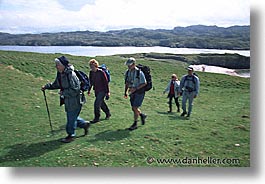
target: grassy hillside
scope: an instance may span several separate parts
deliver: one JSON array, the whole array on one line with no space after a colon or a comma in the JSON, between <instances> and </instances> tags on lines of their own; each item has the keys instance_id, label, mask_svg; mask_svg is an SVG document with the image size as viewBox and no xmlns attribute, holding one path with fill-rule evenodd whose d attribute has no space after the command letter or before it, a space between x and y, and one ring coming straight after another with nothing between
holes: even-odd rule
<instances>
[{"instance_id":1,"label":"grassy hillside","mask_svg":"<svg viewBox=\"0 0 265 184\"><path fill-rule=\"evenodd\" d=\"M107 103L110 107L112 115L111 119L92 125L88 136L78 138L70 144L62 144L59 140L66 135L64 128L65 124L65 117L64 108L59 106L59 101L57 91L50 91L46 92L55 132L51 135L44 99L40 87L48 81L54 80L56 73L53 60L61 54L44 54L0 51L0 75L1 81L0 85L1 93L0 120L1 124L0 129L1 134L0 143L0 166L47 166L70 167L101 167L105 166L118 167L151 167L155 166L164 167L202 167L206 166L217 167L250 167L250 80L248 79L208 73L198 73L201 81L201 88L199 97L194 101L194 110L190 119L181 118L178 113L167 114L168 106L166 96L162 94L172 73L176 73L179 77L186 74L184 63L176 61L172 62L155 61L137 58L138 63L149 65L152 69L153 82L155 88L147 93L142 109L148 116L146 126L140 126L137 130L130 132L126 130L132 123L133 117L128 100L123 99L123 74L126 69L124 65L126 58L117 56L95 57L99 62L107 64L112 74L112 80L110 85L111 97ZM67 56L77 69L88 72L88 57ZM92 94L80 115L87 120L93 120L93 106L94 98ZM83 129L77 129L77 136L83 135ZM217 163L216 159L226 160L226 164ZM198 163L191 163L191 159L197 159ZM177 159L181 159L182 163L177 163ZM240 162L232 163L233 159ZM207 165L206 160L210 161Z\"/></svg>"}]
</instances>

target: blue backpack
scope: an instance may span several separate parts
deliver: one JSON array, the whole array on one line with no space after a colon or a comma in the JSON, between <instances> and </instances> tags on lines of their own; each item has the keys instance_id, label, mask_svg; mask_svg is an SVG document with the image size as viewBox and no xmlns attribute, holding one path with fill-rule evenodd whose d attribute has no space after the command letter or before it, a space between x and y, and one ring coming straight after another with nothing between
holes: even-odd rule
<instances>
[{"instance_id":1,"label":"blue backpack","mask_svg":"<svg viewBox=\"0 0 265 184\"><path fill-rule=\"evenodd\" d=\"M80 82L80 90L84 92L85 91L87 91L90 87L90 82L88 77L84 72L76 70L73 71L76 73L76 74Z\"/></svg>"},{"instance_id":2,"label":"blue backpack","mask_svg":"<svg viewBox=\"0 0 265 184\"><path fill-rule=\"evenodd\" d=\"M111 77L110 72L105 64L103 64L98 67L98 68L102 70L103 70L107 77L109 83L111 81Z\"/></svg>"}]
</instances>

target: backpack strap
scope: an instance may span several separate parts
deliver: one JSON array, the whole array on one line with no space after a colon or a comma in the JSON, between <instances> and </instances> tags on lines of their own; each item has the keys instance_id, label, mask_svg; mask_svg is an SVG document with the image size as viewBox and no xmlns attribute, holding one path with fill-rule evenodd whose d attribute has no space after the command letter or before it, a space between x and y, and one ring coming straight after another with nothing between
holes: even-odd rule
<instances>
[{"instance_id":1,"label":"backpack strap","mask_svg":"<svg viewBox=\"0 0 265 184\"><path fill-rule=\"evenodd\" d=\"M192 81L195 85L196 81L195 80L195 76L193 74L192 77ZM189 75L186 75L184 80L184 84L186 80L189 80L187 79Z\"/></svg>"},{"instance_id":2,"label":"backpack strap","mask_svg":"<svg viewBox=\"0 0 265 184\"><path fill-rule=\"evenodd\" d=\"M142 70L138 69L140 70L137 70L136 79L137 77L140 81L140 71Z\"/></svg>"},{"instance_id":3,"label":"backpack strap","mask_svg":"<svg viewBox=\"0 0 265 184\"><path fill-rule=\"evenodd\" d=\"M136 70L136 79L137 77L140 81L140 71L141 71L138 67L138 70ZM127 82L128 78L128 76L129 70L127 70L125 75L126 77L125 78L125 82Z\"/></svg>"},{"instance_id":4,"label":"backpack strap","mask_svg":"<svg viewBox=\"0 0 265 184\"><path fill-rule=\"evenodd\" d=\"M125 83L127 83L129 70L127 70L125 74Z\"/></svg>"},{"instance_id":5,"label":"backpack strap","mask_svg":"<svg viewBox=\"0 0 265 184\"><path fill-rule=\"evenodd\" d=\"M70 73L66 73L66 76L68 80L68 88L71 88L70 79L69 77ZM82 91L81 88L81 82L79 78L78 79L77 71L79 70L73 70L72 73L73 71L79 81L80 87L80 91Z\"/></svg>"},{"instance_id":6,"label":"backpack strap","mask_svg":"<svg viewBox=\"0 0 265 184\"><path fill-rule=\"evenodd\" d=\"M59 84L60 90L63 91L64 90L62 86L61 74L58 72L57 73L57 77Z\"/></svg>"}]
</instances>

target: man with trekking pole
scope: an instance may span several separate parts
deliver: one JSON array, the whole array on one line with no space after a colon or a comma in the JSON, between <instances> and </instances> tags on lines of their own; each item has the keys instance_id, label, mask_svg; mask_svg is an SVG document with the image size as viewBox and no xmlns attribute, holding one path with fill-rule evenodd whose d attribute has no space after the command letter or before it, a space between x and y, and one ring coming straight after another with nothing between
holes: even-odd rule
<instances>
[{"instance_id":1,"label":"man with trekking pole","mask_svg":"<svg viewBox=\"0 0 265 184\"><path fill-rule=\"evenodd\" d=\"M41 87L42 92L47 89L50 90L60 89L59 96L60 94L60 105L65 105L65 111L67 116L66 131L68 135L64 139L60 140L64 143L69 143L73 141L76 135L75 132L76 127L84 128L84 135L88 135L88 129L90 124L83 119L79 117L82 107L83 101L83 96L80 90L80 82L74 70L73 65L70 65L68 59L63 56L55 59L55 65L56 63L57 74L56 78L53 83L49 83ZM48 111L48 105L47 108ZM49 116L49 110L48 113ZM51 125L51 120L50 123Z\"/></svg>"}]
</instances>

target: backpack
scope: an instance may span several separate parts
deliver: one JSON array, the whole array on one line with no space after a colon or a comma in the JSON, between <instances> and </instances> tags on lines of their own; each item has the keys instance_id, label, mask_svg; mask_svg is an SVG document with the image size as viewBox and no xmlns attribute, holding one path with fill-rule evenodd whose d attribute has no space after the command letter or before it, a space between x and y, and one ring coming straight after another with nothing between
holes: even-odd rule
<instances>
[{"instance_id":1,"label":"backpack","mask_svg":"<svg viewBox=\"0 0 265 184\"><path fill-rule=\"evenodd\" d=\"M80 89L82 92L87 91L90 87L90 81L88 77L83 71L75 70L74 71L80 82ZM57 77L60 77L59 72L57 72ZM68 83L69 81L69 76L67 75Z\"/></svg>"},{"instance_id":2,"label":"backpack","mask_svg":"<svg viewBox=\"0 0 265 184\"><path fill-rule=\"evenodd\" d=\"M152 87L152 78L150 72L150 67L139 64L138 63L137 68L139 68L139 70L137 70L137 73L136 78L140 79L140 72L141 70L144 74L147 82L147 84L144 88L144 91L150 91L148 90L152 89L153 85ZM126 77L125 82L127 81L129 69L128 71L127 69L126 73Z\"/></svg>"},{"instance_id":3,"label":"backpack","mask_svg":"<svg viewBox=\"0 0 265 184\"><path fill-rule=\"evenodd\" d=\"M138 78L139 80L140 76L140 70L144 73L147 83L147 84L144 89L146 90L144 91L150 91L148 90L152 89L153 85L152 87L152 78L150 73L151 71L150 72L150 67L139 64L138 63L137 68L141 69L139 70L138 70L136 78Z\"/></svg>"},{"instance_id":4,"label":"backpack","mask_svg":"<svg viewBox=\"0 0 265 184\"><path fill-rule=\"evenodd\" d=\"M191 81L195 84L196 83L195 79L195 75L192 75L192 79L188 79L189 76L187 74L184 79L184 84L186 80Z\"/></svg>"},{"instance_id":5,"label":"backpack","mask_svg":"<svg viewBox=\"0 0 265 184\"><path fill-rule=\"evenodd\" d=\"M76 74L80 82L80 89L82 92L87 91L90 87L90 82L88 77L83 71L75 70L74 71Z\"/></svg>"},{"instance_id":6,"label":"backpack","mask_svg":"<svg viewBox=\"0 0 265 184\"><path fill-rule=\"evenodd\" d=\"M111 81L111 77L110 72L105 64L103 64L98 67L98 68L102 70L103 70L107 77L109 83Z\"/></svg>"}]
</instances>

